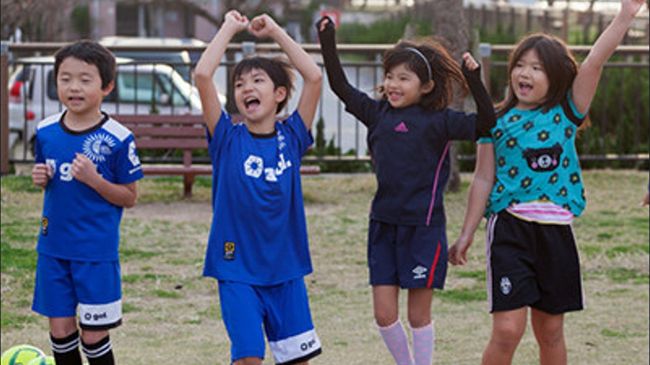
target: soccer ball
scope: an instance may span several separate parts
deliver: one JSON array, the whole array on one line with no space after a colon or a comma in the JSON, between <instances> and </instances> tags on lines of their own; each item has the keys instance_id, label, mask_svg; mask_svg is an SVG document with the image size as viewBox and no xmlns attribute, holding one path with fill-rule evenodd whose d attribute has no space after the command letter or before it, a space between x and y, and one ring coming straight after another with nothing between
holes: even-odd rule
<instances>
[{"instance_id":1,"label":"soccer ball","mask_svg":"<svg viewBox=\"0 0 650 365\"><path fill-rule=\"evenodd\" d=\"M45 359L45 354L41 350L33 346L23 344L25 345L19 345L12 347L3 353L0 361L0 365L28 365L32 360L37 359Z\"/></svg>"},{"instance_id":2,"label":"soccer ball","mask_svg":"<svg viewBox=\"0 0 650 365\"><path fill-rule=\"evenodd\" d=\"M48 356L44 358L36 358L30 361L29 361L27 365L55 365L55 361L53 357L52 356Z\"/></svg>"}]
</instances>

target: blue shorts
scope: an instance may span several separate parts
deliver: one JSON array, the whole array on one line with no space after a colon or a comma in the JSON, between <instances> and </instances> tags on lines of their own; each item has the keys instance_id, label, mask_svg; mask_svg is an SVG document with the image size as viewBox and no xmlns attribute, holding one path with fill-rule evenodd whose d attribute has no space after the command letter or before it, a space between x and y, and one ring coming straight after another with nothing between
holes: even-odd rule
<instances>
[{"instance_id":1,"label":"blue shorts","mask_svg":"<svg viewBox=\"0 0 650 365\"><path fill-rule=\"evenodd\" d=\"M440 289L444 287L447 269L447 241L444 227L409 226L397 225L371 220L369 224L368 243L368 261L370 280L370 285L395 285L404 288L431 288Z\"/></svg>"},{"instance_id":2,"label":"blue shorts","mask_svg":"<svg viewBox=\"0 0 650 365\"><path fill-rule=\"evenodd\" d=\"M119 261L91 262L67 260L40 254L38 256L32 310L47 317L75 317L79 310L79 324L82 329L91 330L102 330L120 326L122 319L121 281Z\"/></svg>"},{"instance_id":3,"label":"blue shorts","mask_svg":"<svg viewBox=\"0 0 650 365\"><path fill-rule=\"evenodd\" d=\"M264 358L265 350L265 341L262 326L264 327L271 351L277 364L291 364L305 361L316 356L321 353L321 345L312 322L306 289L303 279L299 278L276 285L270 286L258 286L242 283L227 281L219 281L219 292L222 315L231 343L231 357L233 362L242 358L249 357Z\"/></svg>"}]
</instances>

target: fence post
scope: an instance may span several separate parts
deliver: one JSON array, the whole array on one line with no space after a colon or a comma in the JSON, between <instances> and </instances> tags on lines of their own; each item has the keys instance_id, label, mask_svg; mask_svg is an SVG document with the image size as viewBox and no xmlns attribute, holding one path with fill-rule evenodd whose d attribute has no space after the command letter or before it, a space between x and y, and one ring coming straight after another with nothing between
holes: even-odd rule
<instances>
[{"instance_id":1,"label":"fence post","mask_svg":"<svg viewBox=\"0 0 650 365\"><path fill-rule=\"evenodd\" d=\"M10 168L9 163L9 128L8 95L8 43L2 40L0 48L0 107L1 111L0 120L0 174L4 175L8 173Z\"/></svg>"},{"instance_id":2,"label":"fence post","mask_svg":"<svg viewBox=\"0 0 650 365\"><path fill-rule=\"evenodd\" d=\"M481 58L485 88L486 88L489 94L491 94L490 75L490 60L492 52L491 44L487 43L480 43L479 48L479 54Z\"/></svg>"}]
</instances>

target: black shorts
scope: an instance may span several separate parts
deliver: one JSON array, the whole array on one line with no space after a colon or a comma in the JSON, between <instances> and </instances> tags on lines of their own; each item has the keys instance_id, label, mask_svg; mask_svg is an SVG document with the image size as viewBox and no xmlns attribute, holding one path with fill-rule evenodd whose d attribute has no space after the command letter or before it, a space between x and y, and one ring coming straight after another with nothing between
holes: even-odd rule
<instances>
[{"instance_id":1,"label":"black shorts","mask_svg":"<svg viewBox=\"0 0 650 365\"><path fill-rule=\"evenodd\" d=\"M403 288L428 288L443 289L447 270L447 241L444 227L411 226L397 225L371 220L369 224L368 243L368 261L370 280L370 285L394 285Z\"/></svg>"},{"instance_id":2,"label":"black shorts","mask_svg":"<svg viewBox=\"0 0 650 365\"><path fill-rule=\"evenodd\" d=\"M571 225L543 224L521 220L504 211L490 217L487 229L487 269L488 297L490 312L512 310L527 306L552 314L557 314L584 309L579 259L575 241Z\"/></svg>"}]
</instances>

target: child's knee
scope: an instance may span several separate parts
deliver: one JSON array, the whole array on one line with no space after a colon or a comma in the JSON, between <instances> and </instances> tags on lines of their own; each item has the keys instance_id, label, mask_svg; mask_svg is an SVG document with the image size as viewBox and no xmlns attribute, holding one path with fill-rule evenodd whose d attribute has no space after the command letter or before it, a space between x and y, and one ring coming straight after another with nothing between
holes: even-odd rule
<instances>
[{"instance_id":1,"label":"child's knee","mask_svg":"<svg viewBox=\"0 0 650 365\"><path fill-rule=\"evenodd\" d=\"M98 342L109 335L109 332L106 330L94 331L96 330L83 330L82 335L82 341L86 344L94 344Z\"/></svg>"},{"instance_id":2,"label":"child's knee","mask_svg":"<svg viewBox=\"0 0 650 365\"><path fill-rule=\"evenodd\" d=\"M408 318L409 324L411 328L420 328L429 325L431 322L431 317L430 313L426 312L428 313L410 313L408 314Z\"/></svg>"},{"instance_id":3,"label":"child's knee","mask_svg":"<svg viewBox=\"0 0 650 365\"><path fill-rule=\"evenodd\" d=\"M76 321L74 317L70 317L68 318L62 318L50 319L50 331L51 335L55 338L65 338L69 336L78 331Z\"/></svg>"},{"instance_id":4,"label":"child's knee","mask_svg":"<svg viewBox=\"0 0 650 365\"><path fill-rule=\"evenodd\" d=\"M514 343L515 345L519 342L525 331L525 321L522 326L521 324L514 322L510 321L503 323L495 323L493 327L493 339L503 343L505 346L509 343Z\"/></svg>"},{"instance_id":5,"label":"child's knee","mask_svg":"<svg viewBox=\"0 0 650 365\"><path fill-rule=\"evenodd\" d=\"M375 320L378 326L382 327L386 327L391 325L398 321L398 316L396 312L389 311L385 310L375 310L374 317L375 315Z\"/></svg>"}]
</instances>

